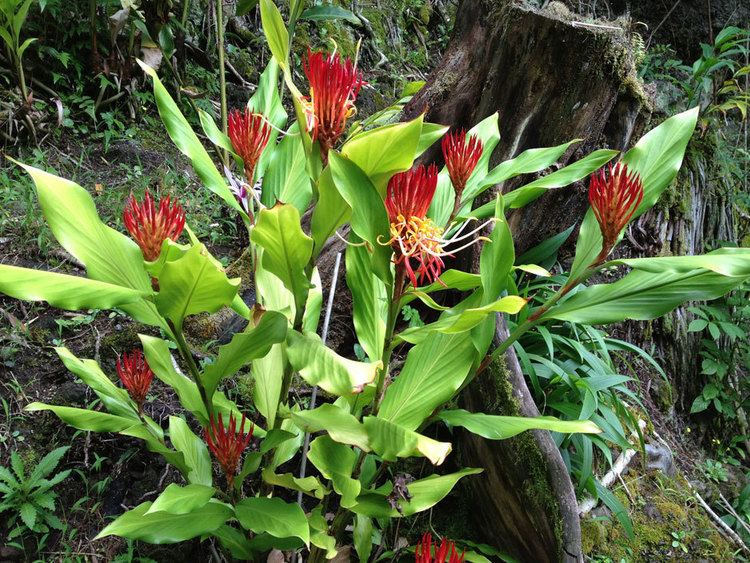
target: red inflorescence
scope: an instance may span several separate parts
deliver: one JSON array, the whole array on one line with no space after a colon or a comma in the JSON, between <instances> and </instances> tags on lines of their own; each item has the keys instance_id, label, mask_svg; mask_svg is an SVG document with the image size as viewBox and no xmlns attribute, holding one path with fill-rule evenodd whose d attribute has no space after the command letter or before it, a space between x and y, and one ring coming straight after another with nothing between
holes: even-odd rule
<instances>
[{"instance_id":1,"label":"red inflorescence","mask_svg":"<svg viewBox=\"0 0 750 563\"><path fill-rule=\"evenodd\" d=\"M255 169L264 149L268 144L272 128L266 118L261 114L252 112L248 107L244 111L234 110L230 113L228 120L228 134L235 152L242 158L247 182L252 186Z\"/></svg>"},{"instance_id":2,"label":"red inflorescence","mask_svg":"<svg viewBox=\"0 0 750 563\"><path fill-rule=\"evenodd\" d=\"M463 563L465 556L463 552L459 555L456 550L454 542L448 540L444 538L439 546L435 543L435 555L432 554L432 535L427 531L423 536L421 542L415 549L415 563Z\"/></svg>"},{"instance_id":3,"label":"red inflorescence","mask_svg":"<svg viewBox=\"0 0 750 563\"><path fill-rule=\"evenodd\" d=\"M616 243L619 236L634 214L641 202L644 194L642 181L636 173L629 173L626 165L621 162L614 166L610 165L593 174L590 181L589 200L594 214L600 226L603 239L602 250L596 262L603 262Z\"/></svg>"},{"instance_id":4,"label":"red inflorescence","mask_svg":"<svg viewBox=\"0 0 750 563\"><path fill-rule=\"evenodd\" d=\"M450 133L443 138L442 149L445 162L457 198L459 199L483 152L482 142L473 134L468 137L464 129L457 132Z\"/></svg>"},{"instance_id":5,"label":"red inflorescence","mask_svg":"<svg viewBox=\"0 0 750 563\"><path fill-rule=\"evenodd\" d=\"M343 59L337 54L328 54L321 52L313 52L309 50L303 62L303 69L310 86L310 93L307 105L308 128L311 132L313 141L318 140L322 157L326 163L328 153L344 132L347 119L355 113L355 102L360 89L365 83L355 65L350 59Z\"/></svg>"},{"instance_id":6,"label":"red inflorescence","mask_svg":"<svg viewBox=\"0 0 750 563\"><path fill-rule=\"evenodd\" d=\"M177 201L171 202L169 196L161 199L157 209L149 191L147 190L143 201L140 205L132 193L129 197L123 215L123 220L127 229L142 251L145 260L154 261L159 257L162 245L166 239L177 240L182 232L185 222L185 213Z\"/></svg>"},{"instance_id":7,"label":"red inflorescence","mask_svg":"<svg viewBox=\"0 0 750 563\"><path fill-rule=\"evenodd\" d=\"M437 169L434 164L426 168L422 165L393 176L388 184L385 205L389 216L391 238L389 242L394 250L394 263L398 266L402 264L414 288L426 278L431 283L438 278L444 267L442 256L446 255L443 249L442 229L434 224L432 220L426 217L436 189L437 181ZM416 271L411 261L417 262Z\"/></svg>"},{"instance_id":8,"label":"red inflorescence","mask_svg":"<svg viewBox=\"0 0 750 563\"><path fill-rule=\"evenodd\" d=\"M236 419L230 414L228 427L224 427L222 416L218 415L218 424L212 414L209 428L204 429L205 440L225 474L228 487L231 488L239 463L242 454L251 440L254 428L252 423L247 433L243 432L246 419L244 413L238 430L236 423Z\"/></svg>"},{"instance_id":9,"label":"red inflorescence","mask_svg":"<svg viewBox=\"0 0 750 563\"><path fill-rule=\"evenodd\" d=\"M154 375L140 350L134 350L129 354L124 354L116 361L116 368L120 379L132 399L137 405L139 414L143 412L143 404L153 379Z\"/></svg>"}]
</instances>

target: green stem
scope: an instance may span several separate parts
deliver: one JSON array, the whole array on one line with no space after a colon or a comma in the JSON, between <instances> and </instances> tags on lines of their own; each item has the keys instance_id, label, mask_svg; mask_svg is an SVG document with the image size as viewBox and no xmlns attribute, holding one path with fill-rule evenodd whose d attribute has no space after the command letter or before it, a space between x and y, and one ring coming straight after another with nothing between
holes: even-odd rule
<instances>
[{"instance_id":1,"label":"green stem","mask_svg":"<svg viewBox=\"0 0 750 563\"><path fill-rule=\"evenodd\" d=\"M224 134L227 134L228 120L226 82L225 66L224 39L223 0L215 0L216 4L216 15L217 35L220 85L222 130ZM225 165L228 161L228 154L226 150L222 151L222 159Z\"/></svg>"},{"instance_id":2,"label":"green stem","mask_svg":"<svg viewBox=\"0 0 750 563\"><path fill-rule=\"evenodd\" d=\"M378 377L375 396L375 403L373 409L373 415L377 415L389 369L389 365L392 352L392 345L395 328L396 323L400 309L400 302L403 294L405 282L405 269L401 264L396 267L392 298L389 307L386 328L386 336L382 358L383 367Z\"/></svg>"},{"instance_id":3,"label":"green stem","mask_svg":"<svg viewBox=\"0 0 750 563\"><path fill-rule=\"evenodd\" d=\"M206 415L209 422L213 412L213 406L207 395L205 388L202 383L198 367L193 357L189 346L185 339L181 329L177 329L170 320L169 325L173 332L181 355L187 364L189 371L199 390L200 395L206 411Z\"/></svg>"}]
</instances>

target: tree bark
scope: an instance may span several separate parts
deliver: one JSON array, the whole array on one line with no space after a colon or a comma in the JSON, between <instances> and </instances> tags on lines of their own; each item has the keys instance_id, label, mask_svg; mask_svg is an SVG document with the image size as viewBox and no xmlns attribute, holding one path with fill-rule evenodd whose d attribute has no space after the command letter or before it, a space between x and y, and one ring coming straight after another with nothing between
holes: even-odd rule
<instances>
[{"instance_id":1,"label":"tree bark","mask_svg":"<svg viewBox=\"0 0 750 563\"><path fill-rule=\"evenodd\" d=\"M556 145L578 137L583 140L561 158L564 165L598 148L624 149L642 128L650 106L635 73L627 32L581 25L571 13L557 5L553 11L532 10L508 1L463 0L459 7L453 36L444 56L426 84L405 109L405 120L426 111L428 120L467 128L495 112L499 112L501 142L490 160L495 164L529 148ZM458 445L464 462L485 467L486 473L467 484L475 501L475 525L487 541L523 562L582 561L580 527L575 493L563 460L549 433L538 431L510 440L490 443L466 433ZM580 220L588 206L583 184L550 192L526 208L514 211L509 218L518 254ZM512 349L506 356L505 367L496 365L465 391L463 400L468 409L492 414L539 415ZM438 148L434 146L427 158L436 157ZM494 193L512 186L498 186Z\"/></svg>"}]
</instances>

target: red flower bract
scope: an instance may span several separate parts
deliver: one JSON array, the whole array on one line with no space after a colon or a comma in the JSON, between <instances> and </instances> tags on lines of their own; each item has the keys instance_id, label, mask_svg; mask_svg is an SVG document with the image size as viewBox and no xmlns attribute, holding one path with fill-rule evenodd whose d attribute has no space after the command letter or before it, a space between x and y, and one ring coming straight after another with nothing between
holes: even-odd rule
<instances>
[{"instance_id":1,"label":"red flower bract","mask_svg":"<svg viewBox=\"0 0 750 563\"><path fill-rule=\"evenodd\" d=\"M130 193L123 215L123 223L140 248L146 261L154 261L159 257L163 242L168 238L174 241L178 239L184 227L185 221L184 211L177 201L171 202L169 196L161 199L157 209L149 191L147 189L143 202L139 204L134 195Z\"/></svg>"},{"instance_id":2,"label":"red flower bract","mask_svg":"<svg viewBox=\"0 0 750 563\"><path fill-rule=\"evenodd\" d=\"M441 257L445 255L442 248L444 242L442 238L443 230L426 217L437 186L437 169L434 164L426 168L422 165L407 171L394 175L388 183L385 204L389 216L391 238L389 242L394 250L394 264L404 267L414 288L426 278L431 282L438 278L444 266ZM412 260L417 263L416 272L412 264Z\"/></svg>"},{"instance_id":3,"label":"red flower bract","mask_svg":"<svg viewBox=\"0 0 750 563\"><path fill-rule=\"evenodd\" d=\"M474 135L470 135L467 141L467 135L465 129L460 131L447 134L442 141L442 150L446 166L457 197L459 201L463 191L483 152L483 146L480 140Z\"/></svg>"},{"instance_id":4,"label":"red flower bract","mask_svg":"<svg viewBox=\"0 0 750 563\"><path fill-rule=\"evenodd\" d=\"M211 414L210 427L204 430L205 441L224 472L226 477L228 487L231 488L242 453L248 445L252 436L254 428L252 424L246 435L244 429L246 418L244 413L238 430L234 416L230 414L228 427L224 426L222 417L218 415L218 423Z\"/></svg>"},{"instance_id":5,"label":"red flower bract","mask_svg":"<svg viewBox=\"0 0 750 563\"><path fill-rule=\"evenodd\" d=\"M319 142L323 161L327 162L327 154L344 132L347 119L355 113L355 102L361 86L365 83L353 62L348 59L342 60L339 54L326 54L322 52L313 52L309 50L303 62L303 69L310 86L309 100L305 100L307 104L308 128L312 134L312 139Z\"/></svg>"},{"instance_id":6,"label":"red flower bract","mask_svg":"<svg viewBox=\"0 0 750 563\"><path fill-rule=\"evenodd\" d=\"M459 555L456 550L454 542L448 540L444 538L439 546L435 543L435 553L433 558L432 549L432 535L427 531L423 536L421 542L415 549L415 563L463 563L465 554L463 552Z\"/></svg>"},{"instance_id":7,"label":"red flower bract","mask_svg":"<svg viewBox=\"0 0 750 563\"><path fill-rule=\"evenodd\" d=\"M248 184L252 185L255 169L264 149L268 143L272 129L265 117L261 114L252 112L248 107L244 111L234 110L230 113L228 120L228 134L235 152L243 159L245 174Z\"/></svg>"},{"instance_id":8,"label":"red flower bract","mask_svg":"<svg viewBox=\"0 0 750 563\"><path fill-rule=\"evenodd\" d=\"M610 165L593 174L590 181L589 200L594 214L599 224L603 240L602 250L595 263L603 262L616 243L619 235L628 223L642 201L644 193L640 177L634 173L629 173L626 165L621 162L614 166Z\"/></svg>"},{"instance_id":9,"label":"red flower bract","mask_svg":"<svg viewBox=\"0 0 750 563\"><path fill-rule=\"evenodd\" d=\"M143 404L153 379L154 375L140 350L134 350L129 354L124 354L116 361L116 368L120 379L132 399L137 405L139 414L143 412Z\"/></svg>"}]
</instances>

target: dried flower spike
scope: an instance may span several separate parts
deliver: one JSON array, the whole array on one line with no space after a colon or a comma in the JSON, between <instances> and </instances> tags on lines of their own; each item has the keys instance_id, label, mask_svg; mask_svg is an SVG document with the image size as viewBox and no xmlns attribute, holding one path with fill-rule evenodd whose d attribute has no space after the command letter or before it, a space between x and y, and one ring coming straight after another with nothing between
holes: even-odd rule
<instances>
[{"instance_id":1,"label":"dried flower spike","mask_svg":"<svg viewBox=\"0 0 750 563\"><path fill-rule=\"evenodd\" d=\"M131 398L137 405L139 414L143 413L143 405L153 379L154 375L140 350L134 350L129 354L126 353L119 357L116 363L116 368L120 379L127 390Z\"/></svg>"},{"instance_id":2,"label":"dried flower spike","mask_svg":"<svg viewBox=\"0 0 750 563\"><path fill-rule=\"evenodd\" d=\"M147 189L143 202L139 204L134 195L130 193L123 215L123 221L131 236L140 247L145 260L154 261L159 257L162 245L166 239L177 240L182 232L185 222L185 213L177 201L172 202L169 196L161 199L157 209L149 191Z\"/></svg>"},{"instance_id":3,"label":"dried flower spike","mask_svg":"<svg viewBox=\"0 0 750 563\"><path fill-rule=\"evenodd\" d=\"M252 112L248 107L244 111L234 110L230 113L228 120L228 134L235 152L243 159L245 176L248 184L252 185L256 166L269 140L272 128L266 119L262 114Z\"/></svg>"},{"instance_id":4,"label":"dried flower spike","mask_svg":"<svg viewBox=\"0 0 750 563\"><path fill-rule=\"evenodd\" d=\"M222 417L218 415L218 423L212 414L209 427L204 430L205 441L224 472L227 482L227 486L231 489L241 456L251 440L254 428L252 423L247 433L244 432L246 418L244 413L238 430L236 423L236 419L230 414L228 426L224 426Z\"/></svg>"},{"instance_id":5,"label":"dried flower spike","mask_svg":"<svg viewBox=\"0 0 750 563\"><path fill-rule=\"evenodd\" d=\"M444 538L439 546L435 543L435 555L432 554L432 535L427 531L423 536L421 542L415 549L415 563L463 563L465 555L463 551L460 556L456 550L454 542L448 540Z\"/></svg>"},{"instance_id":6,"label":"dried flower spike","mask_svg":"<svg viewBox=\"0 0 750 563\"><path fill-rule=\"evenodd\" d=\"M641 202L644 194L642 181L636 173L629 173L626 165L621 162L614 166L610 165L593 174L590 181L589 200L594 214L599 224L603 240L601 252L594 263L599 264L604 261L616 243L619 236L634 214Z\"/></svg>"},{"instance_id":7,"label":"dried flower spike","mask_svg":"<svg viewBox=\"0 0 750 563\"><path fill-rule=\"evenodd\" d=\"M443 258L463 249L482 239L472 237L488 223L486 223L466 234L462 234L462 230L471 222L466 222L452 238L446 240L443 236L443 229L435 224L427 215L437 186L437 169L434 164L426 168L420 165L405 172L394 175L388 183L385 204L389 216L391 237L388 243L393 248L394 256L393 260L397 267L403 267L414 287L426 280L431 283L438 279L444 267ZM465 246L446 250L448 245L471 239Z\"/></svg>"},{"instance_id":8,"label":"dried flower spike","mask_svg":"<svg viewBox=\"0 0 750 563\"><path fill-rule=\"evenodd\" d=\"M319 142L323 161L327 162L327 154L344 132L347 120L356 112L355 102L360 89L365 83L352 60L341 58L339 54L328 54L321 52L313 52L309 50L303 62L303 69L310 86L310 96L305 101L308 120L308 129L312 134L312 139Z\"/></svg>"},{"instance_id":9,"label":"dried flower spike","mask_svg":"<svg viewBox=\"0 0 750 563\"><path fill-rule=\"evenodd\" d=\"M475 135L467 135L464 129L447 134L442 141L442 150L445 162L456 196L458 202L474 170L483 151L483 144Z\"/></svg>"}]
</instances>

